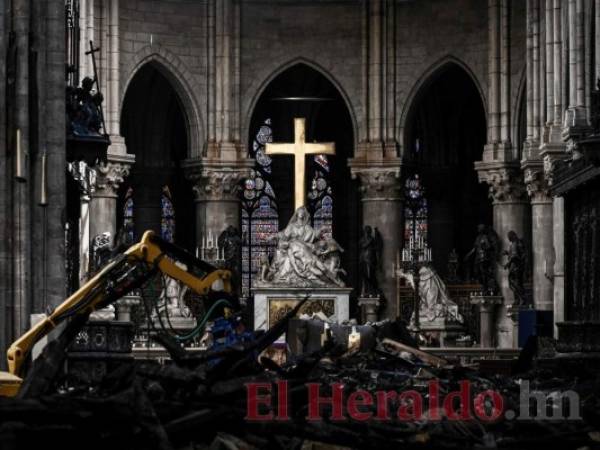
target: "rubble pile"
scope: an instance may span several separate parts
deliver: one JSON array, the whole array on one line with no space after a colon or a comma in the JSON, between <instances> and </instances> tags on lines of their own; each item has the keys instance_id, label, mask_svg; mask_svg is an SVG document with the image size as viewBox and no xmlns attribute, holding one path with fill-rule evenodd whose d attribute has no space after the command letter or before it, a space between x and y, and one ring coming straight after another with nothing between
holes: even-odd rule
<instances>
[{"instance_id":1,"label":"rubble pile","mask_svg":"<svg viewBox=\"0 0 600 450\"><path fill-rule=\"evenodd\" d=\"M369 352L351 353L332 342L327 342L319 351L295 358L282 365L259 355L282 334L294 310L270 330L251 342L216 352L191 355L164 335L158 338L171 354L172 363L167 365L138 361L124 365L107 375L99 385L65 388L65 381L59 374L65 346L58 340L46 349L46 353L31 369L18 398L0 400L0 449L32 449L39 441L60 449L247 449L260 448L293 449L307 448L307 441L351 448L457 448L557 448L592 448L599 443L600 380L593 372L574 379L561 378L557 373L537 370L515 377L484 376L472 369L448 364L442 359L420 352L409 345L383 336ZM567 390L578 393L580 420L507 418L508 410L522 416L522 388L526 383L531 391L553 397ZM502 399L502 407L489 401L477 403L478 393L495 391ZM458 393L447 400L449 392L460 392L461 386L471 389L467 405ZM335 402L328 402L337 395L343 400L341 414ZM385 402L379 402L386 392L393 392ZM252 390L258 395L250 402ZM315 398L318 416L315 420ZM471 412L464 417L465 408ZM370 394L372 402L365 400Z\"/></svg>"}]
</instances>

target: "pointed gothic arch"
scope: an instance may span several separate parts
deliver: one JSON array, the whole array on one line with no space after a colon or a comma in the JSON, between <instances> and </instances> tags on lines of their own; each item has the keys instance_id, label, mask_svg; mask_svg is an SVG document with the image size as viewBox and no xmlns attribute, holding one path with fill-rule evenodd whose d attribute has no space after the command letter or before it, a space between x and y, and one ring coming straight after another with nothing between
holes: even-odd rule
<instances>
[{"instance_id":1,"label":"pointed gothic arch","mask_svg":"<svg viewBox=\"0 0 600 450\"><path fill-rule=\"evenodd\" d=\"M180 58L159 44L145 46L136 53L127 61L123 72L126 76L125 83L121 83L120 102L120 117L122 117L124 103L126 94L131 83L140 69L151 63L170 83L180 98L188 123L187 133L189 146L187 158L200 157L203 153L205 142L204 121L201 108L196 93L204 91L195 77Z\"/></svg>"},{"instance_id":2,"label":"pointed gothic arch","mask_svg":"<svg viewBox=\"0 0 600 450\"><path fill-rule=\"evenodd\" d=\"M129 178L122 188L123 192L132 187L133 197L133 226L136 238L149 228L160 234L164 233L163 221L163 194L166 187L170 194L169 202L173 213L170 219L170 235L180 245L192 248L194 241L194 220L176 220L179 212L179 217L193 208L193 198L192 191L183 173L182 162L190 157L190 119L187 115L186 104L190 104L190 99L182 98L175 83L164 66L155 60L149 60L139 67L128 84L123 99L121 113L121 133L124 137L128 152L136 154L136 160ZM124 195L119 200L123 201Z\"/></svg>"},{"instance_id":3,"label":"pointed gothic arch","mask_svg":"<svg viewBox=\"0 0 600 450\"><path fill-rule=\"evenodd\" d=\"M282 157L270 158L264 154L264 144L271 141L280 142L293 142L293 118L306 117L306 141L336 142L336 156L307 158L307 205L313 219L313 226L326 229L346 250L343 255L343 264L348 273L349 284L356 285L357 261L358 226L360 222L357 182L351 178L346 159L353 156L355 143L355 124L347 99L331 80L311 65L296 61L270 78L252 102L253 108L246 123L249 154L257 161L253 177L247 179L243 193L242 228L244 236L243 259L243 291L248 292L257 269L257 261L266 254L271 256L273 249L268 243L268 233L273 234L286 225L293 213L293 158Z\"/></svg>"},{"instance_id":4,"label":"pointed gothic arch","mask_svg":"<svg viewBox=\"0 0 600 450\"><path fill-rule=\"evenodd\" d=\"M398 131L398 139L402 149L404 152L406 140L405 132L414 105L418 100L420 95L425 91L427 86L437 78L442 73L452 67L459 67L471 80L478 92L480 97L485 116L487 119L487 100L482 84L476 75L467 64L460 59L452 55L446 55L432 64L419 76L407 95L401 115L399 116Z\"/></svg>"},{"instance_id":5,"label":"pointed gothic arch","mask_svg":"<svg viewBox=\"0 0 600 450\"><path fill-rule=\"evenodd\" d=\"M433 262L436 269L443 277L448 271L448 261L455 250L462 258L472 246L478 223L492 224L492 210L485 185L480 184L473 163L481 159L486 141L487 131L485 107L481 90L470 72L452 58L446 58L418 83L418 89L410 94L411 104L404 110L403 147L403 159L407 169L404 175L407 181L407 190L410 181L416 176L423 188L426 196L426 217L420 213L418 227L424 229L423 233L433 251ZM461 274L463 281L469 278L468 267L463 267ZM405 224L406 229L415 228L415 224ZM411 218L410 211L405 211L405 217Z\"/></svg>"},{"instance_id":6,"label":"pointed gothic arch","mask_svg":"<svg viewBox=\"0 0 600 450\"><path fill-rule=\"evenodd\" d=\"M319 73L329 81L336 89L344 101L352 122L352 127L354 139L353 146L355 148L358 142L359 136L359 131L358 123L354 107L350 97L341 84L329 71L317 63L304 57L296 57L284 63L271 72L269 76L262 81L251 100L245 113L242 132L242 136L248 136L250 130L252 115L255 110L257 104L270 84L279 76L289 70L297 66L307 66Z\"/></svg>"}]
</instances>

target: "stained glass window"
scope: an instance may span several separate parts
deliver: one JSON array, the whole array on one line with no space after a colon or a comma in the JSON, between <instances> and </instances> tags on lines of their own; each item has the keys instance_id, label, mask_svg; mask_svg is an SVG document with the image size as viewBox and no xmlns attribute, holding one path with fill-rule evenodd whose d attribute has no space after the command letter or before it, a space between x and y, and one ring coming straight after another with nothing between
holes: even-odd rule
<instances>
[{"instance_id":1,"label":"stained glass window","mask_svg":"<svg viewBox=\"0 0 600 450\"><path fill-rule=\"evenodd\" d=\"M164 186L162 191L161 200L161 237L165 240L169 242L174 242L175 232L175 216L173 204L171 194L168 187Z\"/></svg>"},{"instance_id":2,"label":"stained glass window","mask_svg":"<svg viewBox=\"0 0 600 450\"><path fill-rule=\"evenodd\" d=\"M419 174L415 174L406 180L405 187L405 218L404 239L406 243L412 238L417 242L421 237L426 244L427 243L428 231L428 206L424 188Z\"/></svg>"},{"instance_id":3,"label":"stained glass window","mask_svg":"<svg viewBox=\"0 0 600 450\"><path fill-rule=\"evenodd\" d=\"M326 155L315 155L315 161L319 167L325 169L325 171L319 170L315 171L308 196L313 219L313 226L315 230L326 229L326 237L332 237L333 227L332 229L333 217L333 204L332 189L327 179L327 173L330 169Z\"/></svg>"},{"instance_id":4,"label":"stained glass window","mask_svg":"<svg viewBox=\"0 0 600 450\"><path fill-rule=\"evenodd\" d=\"M123 208L123 231L125 235L126 242L133 243L134 241L134 211L133 190L130 186L126 193Z\"/></svg>"},{"instance_id":5,"label":"stained glass window","mask_svg":"<svg viewBox=\"0 0 600 450\"><path fill-rule=\"evenodd\" d=\"M253 278L260 268L261 259L272 257L276 246L275 237L279 230L277 203L275 193L269 180L272 172L272 160L265 152L265 144L273 141L271 119L266 119L258 129L251 145L251 156L255 158L257 164L250 177L244 180L242 204L242 237L243 241L242 254L242 297L249 298Z\"/></svg>"}]
</instances>

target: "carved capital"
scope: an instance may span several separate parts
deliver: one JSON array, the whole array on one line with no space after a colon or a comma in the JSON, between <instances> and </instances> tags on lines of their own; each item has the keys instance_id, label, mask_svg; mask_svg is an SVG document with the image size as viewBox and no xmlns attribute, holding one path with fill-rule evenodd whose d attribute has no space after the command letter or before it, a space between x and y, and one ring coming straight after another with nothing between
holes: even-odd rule
<instances>
[{"instance_id":1,"label":"carved capital","mask_svg":"<svg viewBox=\"0 0 600 450\"><path fill-rule=\"evenodd\" d=\"M550 200L548 180L545 178L543 163L539 161L535 164L531 164L523 167L524 175L524 180L526 187L526 191L533 202L546 202Z\"/></svg>"},{"instance_id":2,"label":"carved capital","mask_svg":"<svg viewBox=\"0 0 600 450\"><path fill-rule=\"evenodd\" d=\"M525 202L527 193L522 173L518 165L505 163L482 163L480 162L475 165L479 177L479 181L489 185L489 196L494 203L507 202Z\"/></svg>"},{"instance_id":3,"label":"carved capital","mask_svg":"<svg viewBox=\"0 0 600 450\"><path fill-rule=\"evenodd\" d=\"M185 164L187 172L187 178L193 182L193 190L197 201L238 201L241 188L241 181L250 176L253 161L249 159L241 162L231 163L203 161L202 160L190 161Z\"/></svg>"},{"instance_id":4,"label":"carved capital","mask_svg":"<svg viewBox=\"0 0 600 450\"><path fill-rule=\"evenodd\" d=\"M117 191L124 180L130 173L132 164L122 161L114 162L109 160L108 162L102 162L97 164L94 169L96 173L95 182L93 185L92 196L95 197L117 197Z\"/></svg>"},{"instance_id":5,"label":"carved capital","mask_svg":"<svg viewBox=\"0 0 600 450\"><path fill-rule=\"evenodd\" d=\"M566 144L561 142L552 142L545 145L541 152L542 164L545 179L549 187L553 186L555 172L559 161L564 160L566 156Z\"/></svg>"},{"instance_id":6,"label":"carved capital","mask_svg":"<svg viewBox=\"0 0 600 450\"><path fill-rule=\"evenodd\" d=\"M376 200L400 200L402 197L402 185L400 175L400 168L376 168L351 168L352 179L358 179L360 183L359 191L361 192L363 199Z\"/></svg>"}]
</instances>

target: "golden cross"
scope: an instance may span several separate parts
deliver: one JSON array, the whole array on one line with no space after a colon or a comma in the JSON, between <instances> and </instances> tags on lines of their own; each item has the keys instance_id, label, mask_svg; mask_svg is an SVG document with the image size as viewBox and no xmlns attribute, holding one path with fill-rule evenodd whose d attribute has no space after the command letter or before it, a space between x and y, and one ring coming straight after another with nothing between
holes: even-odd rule
<instances>
[{"instance_id":1,"label":"golden cross","mask_svg":"<svg viewBox=\"0 0 600 450\"><path fill-rule=\"evenodd\" d=\"M331 142L323 143L306 143L305 138L305 118L294 118L294 143L266 143L266 154L270 155L281 154L288 154L294 156L295 190L294 194L295 200L295 210L305 205L305 156L309 154L324 154L335 155L335 144Z\"/></svg>"}]
</instances>

